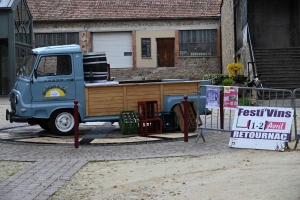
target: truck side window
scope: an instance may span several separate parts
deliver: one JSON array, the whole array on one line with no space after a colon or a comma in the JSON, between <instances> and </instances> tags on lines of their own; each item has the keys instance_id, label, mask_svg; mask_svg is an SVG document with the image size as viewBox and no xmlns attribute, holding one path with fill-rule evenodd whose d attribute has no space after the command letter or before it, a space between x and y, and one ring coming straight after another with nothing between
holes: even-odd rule
<instances>
[{"instance_id":1,"label":"truck side window","mask_svg":"<svg viewBox=\"0 0 300 200\"><path fill-rule=\"evenodd\" d=\"M71 57L69 55L65 55L63 56L57 56L57 70L56 75L70 75L72 72L72 68Z\"/></svg>"},{"instance_id":2,"label":"truck side window","mask_svg":"<svg viewBox=\"0 0 300 200\"><path fill-rule=\"evenodd\" d=\"M72 72L72 68L71 57L68 55L60 55L56 56L47 56L41 57L37 70L38 77L45 76L67 75L70 75Z\"/></svg>"}]
</instances>

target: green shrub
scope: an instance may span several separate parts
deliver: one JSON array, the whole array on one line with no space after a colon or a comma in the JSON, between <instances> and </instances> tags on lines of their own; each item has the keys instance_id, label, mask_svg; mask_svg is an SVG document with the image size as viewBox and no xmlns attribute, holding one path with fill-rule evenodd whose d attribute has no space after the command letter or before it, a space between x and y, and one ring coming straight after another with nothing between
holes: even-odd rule
<instances>
[{"instance_id":1,"label":"green shrub","mask_svg":"<svg viewBox=\"0 0 300 200\"><path fill-rule=\"evenodd\" d=\"M242 98L238 98L238 105L241 106L252 106L251 101L249 98L245 97L240 97Z\"/></svg>"},{"instance_id":2,"label":"green shrub","mask_svg":"<svg viewBox=\"0 0 300 200\"><path fill-rule=\"evenodd\" d=\"M222 84L222 82L226 77L227 79L227 75L223 74L205 74L203 77L204 80L209 80L212 85L218 85Z\"/></svg>"},{"instance_id":3,"label":"green shrub","mask_svg":"<svg viewBox=\"0 0 300 200\"><path fill-rule=\"evenodd\" d=\"M231 78L227 78L223 80L222 83L223 86L230 86L234 84L236 82Z\"/></svg>"}]
</instances>

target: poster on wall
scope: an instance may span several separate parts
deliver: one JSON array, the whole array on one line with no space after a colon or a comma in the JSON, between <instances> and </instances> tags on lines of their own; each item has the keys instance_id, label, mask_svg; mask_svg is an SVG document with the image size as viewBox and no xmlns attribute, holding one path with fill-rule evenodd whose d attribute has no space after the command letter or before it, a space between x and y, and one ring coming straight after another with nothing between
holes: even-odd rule
<instances>
[{"instance_id":1,"label":"poster on wall","mask_svg":"<svg viewBox=\"0 0 300 200\"><path fill-rule=\"evenodd\" d=\"M236 109L238 105L238 87L230 86L224 86L224 109Z\"/></svg>"},{"instance_id":2,"label":"poster on wall","mask_svg":"<svg viewBox=\"0 0 300 200\"><path fill-rule=\"evenodd\" d=\"M230 135L229 147L238 148L245 148L262 149L271 150L284 151L284 143L290 141L291 134L290 134L294 112L293 108L268 107L262 108L264 107L239 106L236 111L232 126L231 137Z\"/></svg>"},{"instance_id":3,"label":"poster on wall","mask_svg":"<svg viewBox=\"0 0 300 200\"><path fill-rule=\"evenodd\" d=\"M219 108L220 102L220 87L218 86L207 86L206 89L206 108Z\"/></svg>"}]
</instances>

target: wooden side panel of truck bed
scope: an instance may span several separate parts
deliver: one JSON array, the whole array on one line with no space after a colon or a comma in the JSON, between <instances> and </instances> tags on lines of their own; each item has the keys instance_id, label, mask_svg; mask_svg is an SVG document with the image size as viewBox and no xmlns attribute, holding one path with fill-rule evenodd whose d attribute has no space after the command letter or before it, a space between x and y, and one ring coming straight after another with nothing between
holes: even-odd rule
<instances>
[{"instance_id":1,"label":"wooden side panel of truck bed","mask_svg":"<svg viewBox=\"0 0 300 200\"><path fill-rule=\"evenodd\" d=\"M119 115L121 111L128 110L132 110L138 113L138 102L143 101L158 101L158 108L159 112L163 112L163 99L164 95L185 95L196 94L200 85L200 81L189 81L185 82L158 82L125 84L109 85L85 86L86 104L86 116L98 116Z\"/></svg>"}]
</instances>

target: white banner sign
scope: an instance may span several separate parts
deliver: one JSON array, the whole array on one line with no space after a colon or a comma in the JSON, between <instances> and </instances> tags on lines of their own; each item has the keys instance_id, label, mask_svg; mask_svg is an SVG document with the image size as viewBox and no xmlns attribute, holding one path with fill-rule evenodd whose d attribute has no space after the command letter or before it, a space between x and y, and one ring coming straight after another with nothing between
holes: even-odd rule
<instances>
[{"instance_id":1,"label":"white banner sign","mask_svg":"<svg viewBox=\"0 0 300 200\"><path fill-rule=\"evenodd\" d=\"M260 107L244 106L240 106L236 111L234 120L233 122L231 135L229 143L229 147L244 148L264 149L273 150L283 150L284 146L284 142L290 141L290 134L294 110L291 108L267 107L266 108Z\"/></svg>"}]
</instances>

